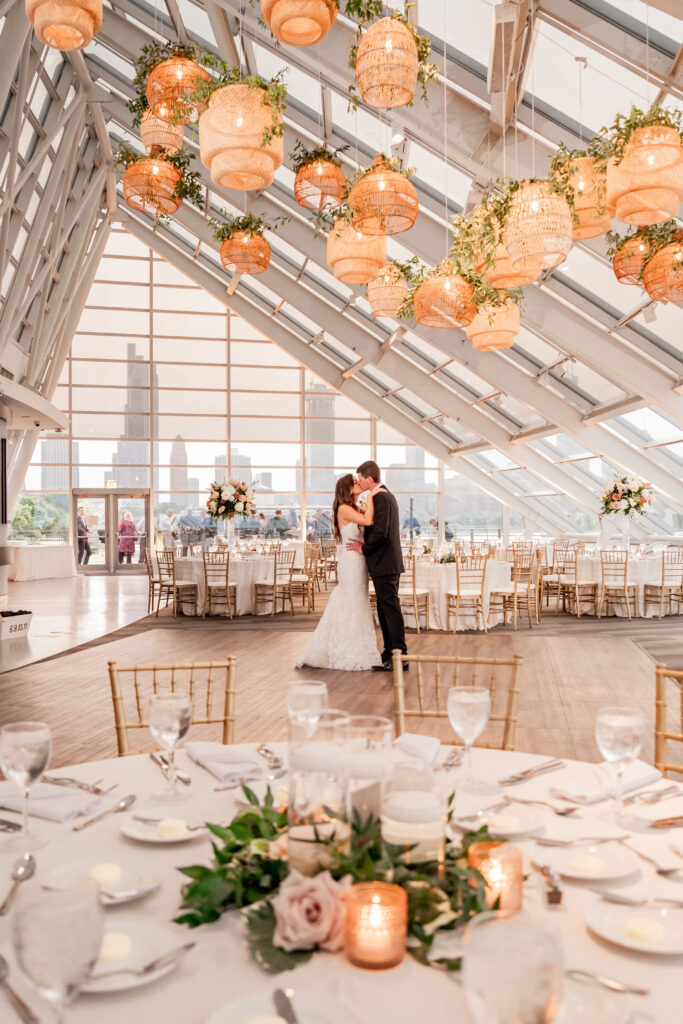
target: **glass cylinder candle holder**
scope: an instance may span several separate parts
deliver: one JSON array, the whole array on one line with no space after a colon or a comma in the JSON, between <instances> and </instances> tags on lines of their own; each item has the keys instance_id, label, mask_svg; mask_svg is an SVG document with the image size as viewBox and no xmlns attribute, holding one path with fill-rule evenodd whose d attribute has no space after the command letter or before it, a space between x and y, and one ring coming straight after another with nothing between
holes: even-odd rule
<instances>
[{"instance_id":1,"label":"glass cylinder candle holder","mask_svg":"<svg viewBox=\"0 0 683 1024\"><path fill-rule=\"evenodd\" d=\"M371 817L380 818L383 794L392 771L393 757L393 725L390 719L379 716L354 715L350 717L346 756L349 784L349 816L352 820L357 816L363 823Z\"/></svg>"},{"instance_id":2,"label":"glass cylinder candle holder","mask_svg":"<svg viewBox=\"0 0 683 1024\"><path fill-rule=\"evenodd\" d=\"M404 956L407 928L407 894L399 885L380 882L368 882L352 885L346 896L345 939L345 950L347 958L354 965L372 969L383 969L392 967L400 963Z\"/></svg>"},{"instance_id":3,"label":"glass cylinder candle holder","mask_svg":"<svg viewBox=\"0 0 683 1024\"><path fill-rule=\"evenodd\" d=\"M381 824L382 838L386 843L405 848L401 858L406 863L416 863L435 860L442 862L444 857L446 806L444 795L440 792L434 775L413 769L400 767L395 769L388 784L382 810Z\"/></svg>"},{"instance_id":4,"label":"glass cylinder candle holder","mask_svg":"<svg viewBox=\"0 0 683 1024\"><path fill-rule=\"evenodd\" d=\"M309 721L304 723L290 719L289 730L289 759L288 858L290 867L310 876L330 864L330 855L333 850L348 852L351 830L347 819L348 797L348 780L345 751L348 736L349 714L336 710L321 711L313 730Z\"/></svg>"},{"instance_id":5,"label":"glass cylinder candle holder","mask_svg":"<svg viewBox=\"0 0 683 1024\"><path fill-rule=\"evenodd\" d=\"M470 845L467 856L468 865L478 870L484 878L486 885L486 901L489 908L493 907L499 900L498 909L513 913L519 911L522 905L522 888L523 876L521 851L511 844L498 841L483 841Z\"/></svg>"}]
</instances>

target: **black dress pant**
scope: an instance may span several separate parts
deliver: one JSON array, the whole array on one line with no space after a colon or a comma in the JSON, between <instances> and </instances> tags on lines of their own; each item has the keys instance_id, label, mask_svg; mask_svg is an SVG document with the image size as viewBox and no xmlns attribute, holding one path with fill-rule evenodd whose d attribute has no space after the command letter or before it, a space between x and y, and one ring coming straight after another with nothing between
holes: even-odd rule
<instances>
[{"instance_id":1,"label":"black dress pant","mask_svg":"<svg viewBox=\"0 0 683 1024\"><path fill-rule=\"evenodd\" d=\"M383 638L382 661L391 660L393 650L398 649L407 654L404 622L398 594L400 574L372 577L377 601L377 612Z\"/></svg>"},{"instance_id":2,"label":"black dress pant","mask_svg":"<svg viewBox=\"0 0 683 1024\"><path fill-rule=\"evenodd\" d=\"M78 564L87 564L91 554L91 550L89 542L86 537L78 537Z\"/></svg>"}]
</instances>

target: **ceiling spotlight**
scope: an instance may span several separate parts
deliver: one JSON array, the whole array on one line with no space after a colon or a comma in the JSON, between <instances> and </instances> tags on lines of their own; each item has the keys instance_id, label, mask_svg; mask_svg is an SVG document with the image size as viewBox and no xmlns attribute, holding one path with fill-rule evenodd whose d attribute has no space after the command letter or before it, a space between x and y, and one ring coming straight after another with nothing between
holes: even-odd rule
<instances>
[{"instance_id":1,"label":"ceiling spotlight","mask_svg":"<svg viewBox=\"0 0 683 1024\"><path fill-rule=\"evenodd\" d=\"M401 132L397 132L393 134L391 141L393 145L399 145L405 141L405 136Z\"/></svg>"}]
</instances>

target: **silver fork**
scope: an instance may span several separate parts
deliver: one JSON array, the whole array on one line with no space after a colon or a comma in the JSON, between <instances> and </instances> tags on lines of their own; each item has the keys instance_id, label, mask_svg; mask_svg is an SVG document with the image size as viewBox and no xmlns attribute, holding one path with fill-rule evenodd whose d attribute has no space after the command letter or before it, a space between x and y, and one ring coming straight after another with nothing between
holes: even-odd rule
<instances>
[{"instance_id":1,"label":"silver fork","mask_svg":"<svg viewBox=\"0 0 683 1024\"><path fill-rule=\"evenodd\" d=\"M649 863L654 866L656 873L662 876L666 876L676 872L680 869L675 867L669 868L663 867L651 857L643 853L636 848L629 845L625 840L625 838L620 838L615 840L618 842L637 856L644 861Z\"/></svg>"},{"instance_id":2,"label":"silver fork","mask_svg":"<svg viewBox=\"0 0 683 1024\"><path fill-rule=\"evenodd\" d=\"M79 780L67 777L60 777L49 775L43 775L43 781L52 785L55 785L82 790L97 795L104 795L114 790L119 785L115 782L112 786L106 787L101 786L102 779L90 784L85 783Z\"/></svg>"},{"instance_id":3,"label":"silver fork","mask_svg":"<svg viewBox=\"0 0 683 1024\"><path fill-rule=\"evenodd\" d=\"M542 837L536 839L536 844L551 847L568 847L581 844L590 843L597 845L608 842L621 841L618 837L592 837L588 836L574 839L564 840Z\"/></svg>"},{"instance_id":4,"label":"silver fork","mask_svg":"<svg viewBox=\"0 0 683 1024\"><path fill-rule=\"evenodd\" d=\"M612 991L620 993L645 996L649 994L649 989L642 988L629 985L608 977L585 970L579 969L567 969L565 975L581 980L587 980L592 981Z\"/></svg>"},{"instance_id":5,"label":"silver fork","mask_svg":"<svg viewBox=\"0 0 683 1024\"><path fill-rule=\"evenodd\" d=\"M683 792L679 785L675 784L660 790L646 790L626 797L623 802L625 804L631 804L635 802L640 802L649 805L655 804L662 800L671 798L675 795L679 795Z\"/></svg>"}]
</instances>

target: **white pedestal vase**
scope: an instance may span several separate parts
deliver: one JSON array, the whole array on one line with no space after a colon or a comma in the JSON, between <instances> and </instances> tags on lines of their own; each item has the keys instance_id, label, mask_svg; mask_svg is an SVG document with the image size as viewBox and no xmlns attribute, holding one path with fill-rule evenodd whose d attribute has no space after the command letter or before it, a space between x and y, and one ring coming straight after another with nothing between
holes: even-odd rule
<instances>
[{"instance_id":1,"label":"white pedestal vase","mask_svg":"<svg viewBox=\"0 0 683 1024\"><path fill-rule=\"evenodd\" d=\"M236 541L234 516L226 520L226 534L230 550L233 551L235 548Z\"/></svg>"}]
</instances>

